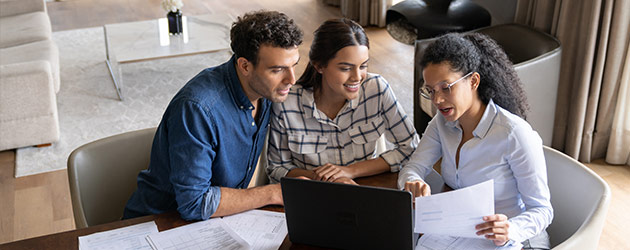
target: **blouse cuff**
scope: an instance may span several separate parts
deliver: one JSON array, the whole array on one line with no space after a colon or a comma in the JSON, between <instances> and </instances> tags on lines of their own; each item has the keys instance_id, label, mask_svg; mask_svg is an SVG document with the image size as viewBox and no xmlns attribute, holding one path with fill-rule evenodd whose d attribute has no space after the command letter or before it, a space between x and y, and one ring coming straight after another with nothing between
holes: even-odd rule
<instances>
[{"instance_id":1,"label":"blouse cuff","mask_svg":"<svg viewBox=\"0 0 630 250\"><path fill-rule=\"evenodd\" d=\"M400 190L404 190L405 184L407 182L417 181L421 181L424 182L424 180L416 176L405 176L407 177L399 178L398 181L398 187Z\"/></svg>"},{"instance_id":2,"label":"blouse cuff","mask_svg":"<svg viewBox=\"0 0 630 250\"><path fill-rule=\"evenodd\" d=\"M496 248L501 250L506 249L519 249L519 250L523 248L523 246L521 242L516 241L512 239L509 239L503 246Z\"/></svg>"},{"instance_id":3,"label":"blouse cuff","mask_svg":"<svg viewBox=\"0 0 630 250\"><path fill-rule=\"evenodd\" d=\"M518 243L522 242L527 239L522 237L524 236L521 235L521 229L518 224L509 219L508 220L509 227L508 232L508 236L510 240L514 240L513 241Z\"/></svg>"},{"instance_id":4,"label":"blouse cuff","mask_svg":"<svg viewBox=\"0 0 630 250\"><path fill-rule=\"evenodd\" d=\"M298 167L294 165L286 165L284 166L276 166L274 170L272 172L270 176L271 178L270 177L271 184L275 184L280 182L281 178L287 176L287 175L289 172L290 171Z\"/></svg>"},{"instance_id":5,"label":"blouse cuff","mask_svg":"<svg viewBox=\"0 0 630 250\"><path fill-rule=\"evenodd\" d=\"M395 150L391 150L380 154L381 159L382 157L390 167L390 171L393 172L397 172L400 170L401 166L400 162L402 158L399 153Z\"/></svg>"}]
</instances>

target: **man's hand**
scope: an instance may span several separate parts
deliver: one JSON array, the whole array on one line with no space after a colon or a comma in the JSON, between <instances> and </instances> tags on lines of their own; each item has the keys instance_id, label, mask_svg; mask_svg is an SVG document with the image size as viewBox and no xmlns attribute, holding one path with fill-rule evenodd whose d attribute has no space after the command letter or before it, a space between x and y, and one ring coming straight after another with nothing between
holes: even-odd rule
<instances>
[{"instance_id":1,"label":"man's hand","mask_svg":"<svg viewBox=\"0 0 630 250\"><path fill-rule=\"evenodd\" d=\"M509 239L508 234L509 224L507 216L503 214L493 214L495 215L485 216L482 219L486 222L476 225L475 229L478 230L476 234L479 235L485 235L485 238L493 241L496 246L503 246Z\"/></svg>"},{"instance_id":2,"label":"man's hand","mask_svg":"<svg viewBox=\"0 0 630 250\"><path fill-rule=\"evenodd\" d=\"M341 178L345 178L352 179L353 177L350 168L341 166L334 165L329 163L324 165L313 169L314 174L313 179L316 180L333 182L337 179Z\"/></svg>"},{"instance_id":3,"label":"man's hand","mask_svg":"<svg viewBox=\"0 0 630 250\"><path fill-rule=\"evenodd\" d=\"M427 196L431 195L430 186L424 182L422 181L414 181L410 182L406 182L404 188L404 190L411 192L414 198L422 196Z\"/></svg>"}]
</instances>

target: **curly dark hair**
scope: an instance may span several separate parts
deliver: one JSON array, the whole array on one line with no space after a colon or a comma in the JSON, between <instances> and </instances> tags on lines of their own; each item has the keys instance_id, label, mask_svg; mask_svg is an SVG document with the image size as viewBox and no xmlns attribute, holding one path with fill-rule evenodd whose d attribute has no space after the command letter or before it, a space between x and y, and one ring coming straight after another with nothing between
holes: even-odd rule
<instances>
[{"instance_id":1,"label":"curly dark hair","mask_svg":"<svg viewBox=\"0 0 630 250\"><path fill-rule=\"evenodd\" d=\"M470 33L466 34L450 33L440 37L426 48L420 64L423 68L430 64L438 64L444 62L448 62L452 71L459 72L463 74L474 71L480 74L480 83L478 89L478 93L481 100L484 104L488 103L490 99L503 108L525 119L528 111L529 107L522 83L514 69L512 63L506 54L494 40L485 35L478 33Z\"/></svg>"},{"instance_id":2,"label":"curly dark hair","mask_svg":"<svg viewBox=\"0 0 630 250\"><path fill-rule=\"evenodd\" d=\"M363 45L369 48L369 40L364 30L359 24L352 20L344 18L338 19L330 19L324 22L314 33L314 37L309 54L309 62L304 72L296 83L301 85L305 88L311 88L318 89L321 85L321 74L314 68L314 64L320 67L326 67L329 61L334 58L338 51L348 46L357 45Z\"/></svg>"},{"instance_id":3,"label":"curly dark hair","mask_svg":"<svg viewBox=\"0 0 630 250\"><path fill-rule=\"evenodd\" d=\"M302 44L303 32L287 15L276 11L271 11L261 10L247 13L233 23L230 31L231 45L232 50L237 57L244 57L249 61L256 65L258 61L258 53L260 46L264 44L287 49Z\"/></svg>"}]
</instances>

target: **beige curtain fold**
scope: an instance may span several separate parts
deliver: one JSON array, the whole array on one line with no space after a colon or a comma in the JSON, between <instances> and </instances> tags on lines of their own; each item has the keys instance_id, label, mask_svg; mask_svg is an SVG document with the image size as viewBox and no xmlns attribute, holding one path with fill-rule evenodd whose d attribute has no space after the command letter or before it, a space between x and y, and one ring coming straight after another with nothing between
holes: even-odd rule
<instances>
[{"instance_id":1,"label":"beige curtain fold","mask_svg":"<svg viewBox=\"0 0 630 250\"><path fill-rule=\"evenodd\" d=\"M537 29L555 36L560 40L563 52L554 130L552 146L583 162L605 157L609 154L622 151L615 148L608 149L609 145L630 145L630 139L612 144L613 120L618 121L617 130L621 131L629 126L627 104L621 108L619 102L628 99L627 95L620 98L621 92L629 83L621 77L628 72L624 65L628 58L628 53L630 38L630 16L627 10L630 9L630 0L518 0L515 22L531 26ZM619 137L615 132L615 141Z\"/></svg>"},{"instance_id":2,"label":"beige curtain fold","mask_svg":"<svg viewBox=\"0 0 630 250\"><path fill-rule=\"evenodd\" d=\"M608 151L606 157L606 162L613 164L625 164L630 166L630 83L630 49L627 50L621 82L626 84L621 84L618 93L618 99L616 107L615 116L612 125L610 140L608 146Z\"/></svg>"},{"instance_id":3,"label":"beige curtain fold","mask_svg":"<svg viewBox=\"0 0 630 250\"><path fill-rule=\"evenodd\" d=\"M387 9L392 6L392 0L322 0L327 4L341 7L340 8L341 12L344 17L357 21L360 25L365 26L373 25L380 27L384 27L386 14Z\"/></svg>"}]
</instances>

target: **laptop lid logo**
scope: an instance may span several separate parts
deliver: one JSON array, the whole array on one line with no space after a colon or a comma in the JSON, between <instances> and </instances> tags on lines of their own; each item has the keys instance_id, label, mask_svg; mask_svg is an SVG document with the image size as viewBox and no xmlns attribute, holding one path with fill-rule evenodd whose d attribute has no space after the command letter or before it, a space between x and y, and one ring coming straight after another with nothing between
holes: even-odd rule
<instances>
[{"instance_id":1,"label":"laptop lid logo","mask_svg":"<svg viewBox=\"0 0 630 250\"><path fill-rule=\"evenodd\" d=\"M337 222L341 225L345 225L354 227L358 227L358 222L357 224L358 218L357 214L352 212L348 212L344 211L345 212L338 212L336 215Z\"/></svg>"}]
</instances>

